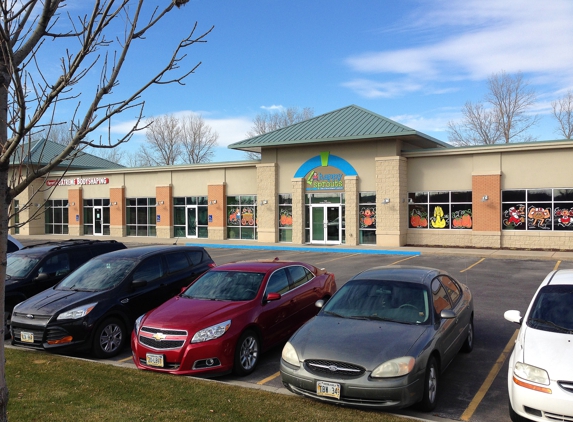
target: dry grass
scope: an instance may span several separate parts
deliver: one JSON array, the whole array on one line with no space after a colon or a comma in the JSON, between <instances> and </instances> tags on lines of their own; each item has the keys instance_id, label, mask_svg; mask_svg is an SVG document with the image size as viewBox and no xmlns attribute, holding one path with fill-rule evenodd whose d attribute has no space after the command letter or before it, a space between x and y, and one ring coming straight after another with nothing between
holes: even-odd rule
<instances>
[{"instance_id":1,"label":"dry grass","mask_svg":"<svg viewBox=\"0 0 573 422\"><path fill-rule=\"evenodd\" d=\"M6 349L6 374L10 397L8 407L8 420L13 421L141 421L349 421L361 421L402 422L407 420L379 412L364 411L328 405L299 397L289 396L185 377L170 376L24 350Z\"/></svg>"}]
</instances>

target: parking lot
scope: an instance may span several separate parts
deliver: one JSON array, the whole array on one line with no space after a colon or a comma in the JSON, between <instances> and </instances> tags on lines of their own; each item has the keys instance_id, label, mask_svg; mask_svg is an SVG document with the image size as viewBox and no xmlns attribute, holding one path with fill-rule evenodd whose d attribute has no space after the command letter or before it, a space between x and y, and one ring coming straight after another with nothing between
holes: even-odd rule
<instances>
[{"instance_id":1,"label":"parking lot","mask_svg":"<svg viewBox=\"0 0 573 422\"><path fill-rule=\"evenodd\" d=\"M383 265L415 265L439 268L448 272L459 281L468 285L473 292L475 308L475 347L471 354L459 354L441 378L438 407L429 415L407 409L396 413L432 420L495 421L509 421L507 406L507 361L518 326L504 320L503 313L510 308L524 312L539 283L552 269L573 269L573 261L550 259L496 259L480 257L479 253L467 256L435 254L409 255L385 255L363 254L354 252L344 253L315 252L310 248L281 251L259 249L206 248L217 264L241 260L273 258L277 256L282 259L304 261L326 269L335 274L338 288L348 281L354 274L371 267ZM218 379L223 382L234 383L285 393L278 373L281 348L277 347L264 355L254 373L244 378L238 378L230 375ZM113 359L114 363L133 367L130 350L126 349L121 355Z\"/></svg>"}]
</instances>

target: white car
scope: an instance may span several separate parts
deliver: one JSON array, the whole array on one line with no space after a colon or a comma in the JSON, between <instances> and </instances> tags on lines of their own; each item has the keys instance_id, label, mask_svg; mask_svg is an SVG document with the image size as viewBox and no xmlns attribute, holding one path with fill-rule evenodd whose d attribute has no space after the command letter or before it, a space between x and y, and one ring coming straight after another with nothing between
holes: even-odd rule
<instances>
[{"instance_id":1,"label":"white car","mask_svg":"<svg viewBox=\"0 0 573 422\"><path fill-rule=\"evenodd\" d=\"M505 311L504 316L507 320L521 325L509 363L508 377L509 409L511 421L573 421L573 270L557 270L548 274L539 287L524 317L516 310Z\"/></svg>"}]
</instances>

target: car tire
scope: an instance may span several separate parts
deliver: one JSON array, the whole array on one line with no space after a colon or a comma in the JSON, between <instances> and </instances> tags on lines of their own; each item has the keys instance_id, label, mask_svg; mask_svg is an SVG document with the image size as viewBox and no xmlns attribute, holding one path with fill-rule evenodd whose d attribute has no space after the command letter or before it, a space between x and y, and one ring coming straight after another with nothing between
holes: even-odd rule
<instances>
[{"instance_id":1,"label":"car tire","mask_svg":"<svg viewBox=\"0 0 573 422\"><path fill-rule=\"evenodd\" d=\"M516 413L512 407L511 400L508 399L508 405L510 418L512 422L532 422L528 419L523 417Z\"/></svg>"},{"instance_id":2,"label":"car tire","mask_svg":"<svg viewBox=\"0 0 573 422\"><path fill-rule=\"evenodd\" d=\"M470 353L473 349L475 338L474 325L473 320L473 316L470 320L468 331L468 334L465 341L462 346L461 351L464 353Z\"/></svg>"},{"instance_id":3,"label":"car tire","mask_svg":"<svg viewBox=\"0 0 573 422\"><path fill-rule=\"evenodd\" d=\"M419 410L426 412L432 411L436 407L438 394L439 368L436 360L432 355L427 362L426 371L424 379L424 386L423 397L421 401L418 405Z\"/></svg>"},{"instance_id":4,"label":"car tire","mask_svg":"<svg viewBox=\"0 0 573 422\"><path fill-rule=\"evenodd\" d=\"M94 355L99 358L105 359L113 357L120 353L126 341L126 332L123 322L116 318L108 318L101 324L100 324L95 333L93 348Z\"/></svg>"},{"instance_id":5,"label":"car tire","mask_svg":"<svg viewBox=\"0 0 573 422\"><path fill-rule=\"evenodd\" d=\"M240 337L235 349L234 368L235 375L246 376L253 372L259 359L260 349L260 345L258 337L252 330L246 330Z\"/></svg>"}]
</instances>

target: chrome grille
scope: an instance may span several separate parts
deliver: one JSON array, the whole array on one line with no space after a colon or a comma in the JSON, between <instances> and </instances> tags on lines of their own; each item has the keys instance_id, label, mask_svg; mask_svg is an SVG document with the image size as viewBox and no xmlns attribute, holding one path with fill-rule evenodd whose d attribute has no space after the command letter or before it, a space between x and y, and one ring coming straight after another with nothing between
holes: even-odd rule
<instances>
[{"instance_id":1,"label":"chrome grille","mask_svg":"<svg viewBox=\"0 0 573 422\"><path fill-rule=\"evenodd\" d=\"M558 385L563 389L569 392L573 393L573 381L557 381Z\"/></svg>"},{"instance_id":2,"label":"chrome grille","mask_svg":"<svg viewBox=\"0 0 573 422\"><path fill-rule=\"evenodd\" d=\"M306 360L305 365L310 372L325 373L335 375L359 376L365 373L365 369L359 366L342 362L333 361L325 360Z\"/></svg>"},{"instance_id":3,"label":"chrome grille","mask_svg":"<svg viewBox=\"0 0 573 422\"><path fill-rule=\"evenodd\" d=\"M187 331L183 330L178 330L160 329L151 327L143 326L140 330L145 332L154 334L157 333L162 333L167 335L186 336L188 335Z\"/></svg>"},{"instance_id":4,"label":"chrome grille","mask_svg":"<svg viewBox=\"0 0 573 422\"><path fill-rule=\"evenodd\" d=\"M153 338L147 337L139 336L139 342L144 345L156 349L172 349L179 348L183 346L185 342L184 340L157 340Z\"/></svg>"}]
</instances>

